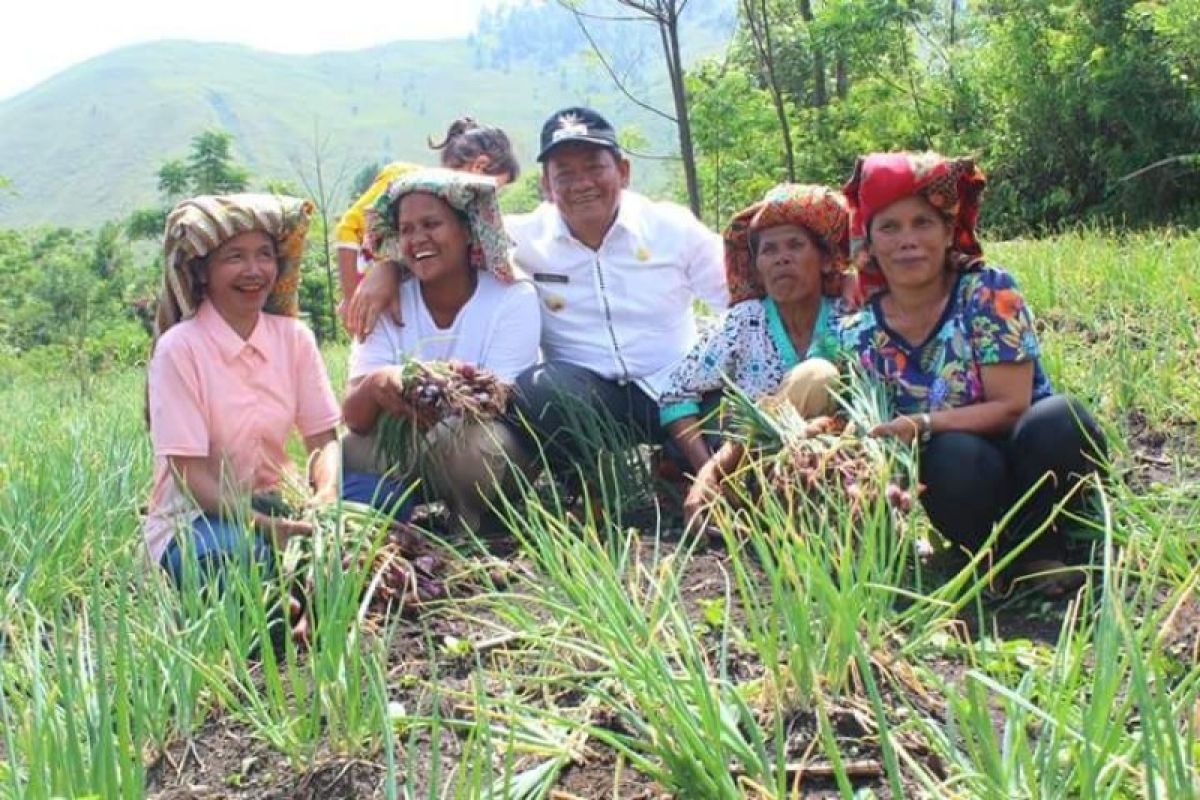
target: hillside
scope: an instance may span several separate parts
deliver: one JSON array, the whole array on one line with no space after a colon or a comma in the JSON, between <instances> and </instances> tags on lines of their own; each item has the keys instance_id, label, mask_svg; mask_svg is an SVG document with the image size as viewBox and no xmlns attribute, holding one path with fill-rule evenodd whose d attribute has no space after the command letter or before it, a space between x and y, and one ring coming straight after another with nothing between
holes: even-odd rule
<instances>
[{"instance_id":1,"label":"hillside","mask_svg":"<svg viewBox=\"0 0 1200 800\"><path fill-rule=\"evenodd\" d=\"M17 195L0 199L0 228L42 224L91 225L156 201L156 169L166 159L184 155L191 136L216 125L235 135L237 156L257 179L277 178L296 182L298 164L310 164L315 124L328 139L326 168L351 174L367 163L401 157L417 159L427 155L425 137L439 134L450 119L465 112L509 130L524 164L531 164L539 125L549 111L570 103L590 103L608 111L621 127L635 125L663 152L673 150L671 128L619 96L602 68L566 30L551 41L535 22L575 25L567 12L533 4L490 19L486 30L468 40L398 42L369 50L304 56L272 54L237 45L169 41L128 47L77 65L26 92L0 104L0 174L10 178ZM720 49L732 29L732 12L697 16L687 55L691 58ZM659 54L643 47L638 62L626 62L635 86L666 106ZM637 166L643 185L661 183L665 176L659 161ZM620 30L605 35L627 43L631 36ZM697 5L716 9L733 4L715 0ZM636 36L651 42L645 25ZM542 58L553 43L554 59Z\"/></svg>"}]
</instances>

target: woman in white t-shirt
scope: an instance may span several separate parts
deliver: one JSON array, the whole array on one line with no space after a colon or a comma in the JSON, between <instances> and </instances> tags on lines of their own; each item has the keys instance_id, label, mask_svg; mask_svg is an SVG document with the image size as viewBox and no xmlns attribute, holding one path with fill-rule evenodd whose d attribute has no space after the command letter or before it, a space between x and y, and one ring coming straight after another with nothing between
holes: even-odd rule
<instances>
[{"instance_id":1,"label":"woman in white t-shirt","mask_svg":"<svg viewBox=\"0 0 1200 800\"><path fill-rule=\"evenodd\" d=\"M458 361L486 369L507 383L537 361L542 319L534 286L517 278L510 257L510 243L502 227L494 182L486 177L430 168L410 173L394 181L378 201L375 232L379 257L400 263L415 279L400 283L401 324L384 315L364 341L355 343L351 351L348 392L343 404L343 418L352 432L343 443L347 469L382 471L394 466L379 462L371 436L382 413L413 416L403 397L402 365L407 361ZM473 529L510 466L526 460L515 437L500 422L469 422L456 425L444 422L429 430L421 468L427 498L444 500L457 523Z\"/></svg>"}]
</instances>

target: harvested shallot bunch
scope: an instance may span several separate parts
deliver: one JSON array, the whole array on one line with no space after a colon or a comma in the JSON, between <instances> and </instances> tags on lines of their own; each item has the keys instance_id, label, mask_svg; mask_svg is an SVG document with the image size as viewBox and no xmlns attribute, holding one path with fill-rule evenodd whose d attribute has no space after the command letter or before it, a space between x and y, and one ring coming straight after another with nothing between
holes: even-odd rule
<instances>
[{"instance_id":1,"label":"harvested shallot bunch","mask_svg":"<svg viewBox=\"0 0 1200 800\"><path fill-rule=\"evenodd\" d=\"M804 419L785 397L769 397L757 403L733 387L729 409L734 422L752 456L750 473L761 489L767 489L807 507L848 505L856 513L881 497L901 514L911 509L916 492L916 467L911 451L893 441L869 437L863 433L879 420L891 418L887 397L882 387L865 375L852 369L843 379L839 400L843 410L836 415Z\"/></svg>"},{"instance_id":2,"label":"harvested shallot bunch","mask_svg":"<svg viewBox=\"0 0 1200 800\"><path fill-rule=\"evenodd\" d=\"M458 361L428 361L406 360L400 369L401 395L411 411L411 415L400 417L385 413L380 417L376 434L376 447L380 455L390 464L398 467L401 473L408 472L417 465L424 448L425 431L443 421L457 419L468 421L494 419L506 411L512 388L488 370Z\"/></svg>"},{"instance_id":3,"label":"harvested shallot bunch","mask_svg":"<svg viewBox=\"0 0 1200 800\"><path fill-rule=\"evenodd\" d=\"M393 523L385 516L367 506L344 501L339 504L305 510L301 516L314 526L310 537L293 537L283 554L282 567L303 615L294 629L300 639L307 636L314 608L313 602L321 592L354 590L353 601L365 617L381 617L391 613L412 613L423 604L445 597L446 560L438 550L416 531L404 525Z\"/></svg>"}]
</instances>

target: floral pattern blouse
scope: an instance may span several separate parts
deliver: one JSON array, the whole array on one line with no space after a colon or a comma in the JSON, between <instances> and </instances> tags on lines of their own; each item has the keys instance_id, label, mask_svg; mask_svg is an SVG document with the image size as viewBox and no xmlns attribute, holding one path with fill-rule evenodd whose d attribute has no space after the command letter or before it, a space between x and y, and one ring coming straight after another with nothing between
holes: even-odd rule
<instances>
[{"instance_id":1,"label":"floral pattern blouse","mask_svg":"<svg viewBox=\"0 0 1200 800\"><path fill-rule=\"evenodd\" d=\"M897 413L910 414L969 406L985 400L980 368L987 365L1032 361L1034 365L1032 399L1035 403L1053 392L1039 359L1040 351L1031 315L1011 275L999 268L984 266L978 270L959 273L941 319L925 341L914 345L888 327L880 308L881 292L859 311L839 317L836 329L844 347L852 351L866 368L889 387Z\"/></svg>"},{"instance_id":2,"label":"floral pattern blouse","mask_svg":"<svg viewBox=\"0 0 1200 800\"><path fill-rule=\"evenodd\" d=\"M730 308L718 324L706 331L684 359L673 370L660 400L660 421L664 426L685 417L699 415L701 398L706 394L724 389L726 376L752 399L757 399L776 390L787 372L802 360L814 357L835 359L840 347L832 322L835 314L833 301L824 297L813 330L810 346L802 359L796 351L774 301L769 298L745 300Z\"/></svg>"}]
</instances>

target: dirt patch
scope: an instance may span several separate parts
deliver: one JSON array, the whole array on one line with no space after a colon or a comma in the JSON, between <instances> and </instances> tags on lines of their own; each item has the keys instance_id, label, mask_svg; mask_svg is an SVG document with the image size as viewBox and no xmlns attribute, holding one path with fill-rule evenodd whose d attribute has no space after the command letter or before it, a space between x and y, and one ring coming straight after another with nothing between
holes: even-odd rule
<instances>
[{"instance_id":1,"label":"dirt patch","mask_svg":"<svg viewBox=\"0 0 1200 800\"><path fill-rule=\"evenodd\" d=\"M1127 432L1131 462L1126 480L1135 491L1144 492L1156 486L1168 486L1183 483L1200 482L1200 434L1196 420L1174 419L1158 426L1152 425L1143 411L1136 409L1127 413L1123 421L1123 426Z\"/></svg>"},{"instance_id":2,"label":"dirt patch","mask_svg":"<svg viewBox=\"0 0 1200 800\"><path fill-rule=\"evenodd\" d=\"M383 766L367 761L320 754L308 765L294 765L258 740L236 721L217 719L208 723L190 740L174 743L152 766L147 775L147 796L161 800L208 800L212 798L253 798L265 800L322 800L326 798L365 798L378 796L382 786Z\"/></svg>"}]
</instances>

